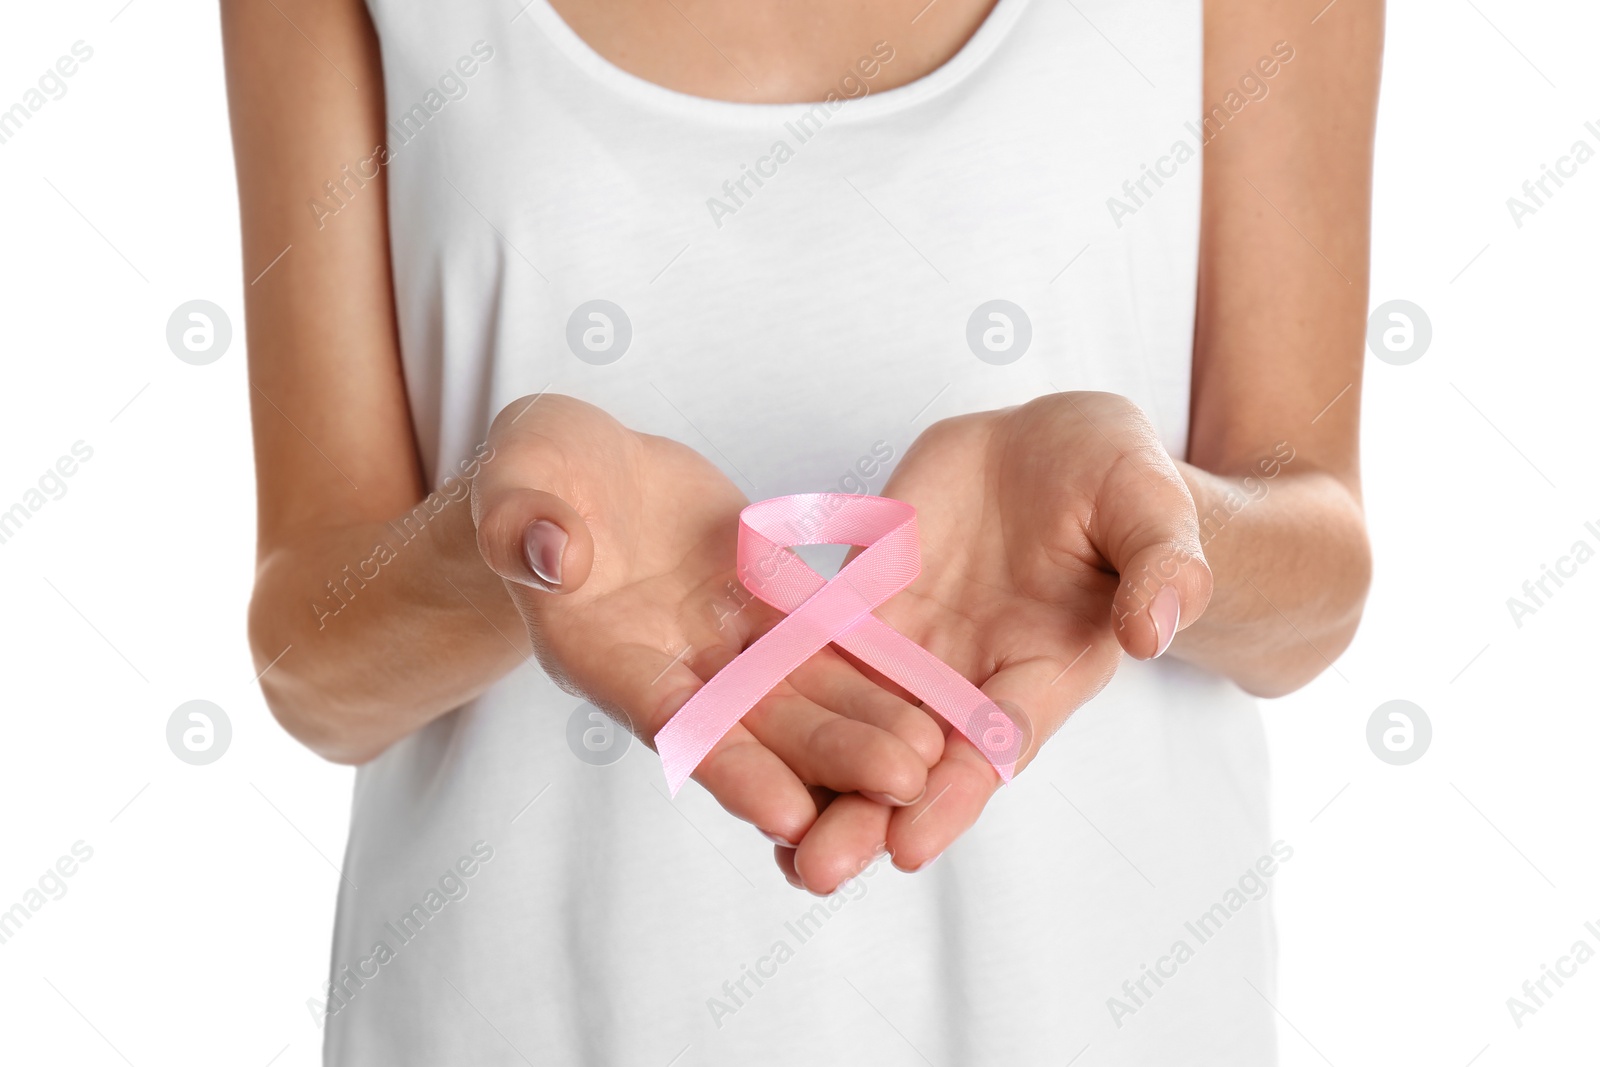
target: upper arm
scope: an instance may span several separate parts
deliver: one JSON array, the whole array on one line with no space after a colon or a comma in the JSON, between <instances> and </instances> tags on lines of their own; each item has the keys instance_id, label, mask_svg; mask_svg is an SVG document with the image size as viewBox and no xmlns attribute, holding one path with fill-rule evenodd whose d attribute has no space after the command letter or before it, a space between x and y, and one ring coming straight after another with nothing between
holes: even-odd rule
<instances>
[{"instance_id":1,"label":"upper arm","mask_svg":"<svg viewBox=\"0 0 1600 1067\"><path fill-rule=\"evenodd\" d=\"M1189 461L1216 474L1243 473L1282 440L1294 448L1297 468L1324 470L1358 496L1359 399L1367 299L1372 151L1384 18L1382 0L1338 0L1327 8L1262 0L1206 0L1203 108L1222 107L1222 117L1211 115L1205 152Z\"/></svg>"},{"instance_id":2,"label":"upper arm","mask_svg":"<svg viewBox=\"0 0 1600 1067\"><path fill-rule=\"evenodd\" d=\"M388 519L422 496L421 476L400 367L389 259L385 181L382 171L359 186L344 175L373 157L384 140L385 113L382 67L376 35L362 0L223 0L222 21L240 206L253 430L256 454L259 554L264 557L297 534L346 523ZM324 184L346 181L337 215L312 211L313 200L337 207Z\"/></svg>"}]
</instances>

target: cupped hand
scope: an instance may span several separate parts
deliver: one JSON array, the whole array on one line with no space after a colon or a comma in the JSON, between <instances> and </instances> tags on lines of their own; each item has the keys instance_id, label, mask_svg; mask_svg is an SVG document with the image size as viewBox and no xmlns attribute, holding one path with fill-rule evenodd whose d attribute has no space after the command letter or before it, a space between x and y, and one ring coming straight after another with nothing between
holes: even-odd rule
<instances>
[{"instance_id":1,"label":"cupped hand","mask_svg":"<svg viewBox=\"0 0 1600 1067\"><path fill-rule=\"evenodd\" d=\"M923 569L911 586L878 609L879 617L957 670L1024 725L1028 741L1016 768L1020 772L1071 713L1105 686L1125 653L1141 660L1157 656L1204 611L1211 594L1211 575L1201 550L1195 507L1186 485L1144 414L1132 402L1110 393L1056 393L1020 407L947 419L929 427L908 450L882 492L916 507ZM928 774L925 796L912 805L892 809L855 794L834 797L795 853L778 859L815 891L829 892L885 846L902 870L917 870L931 862L974 822L1001 781L993 766L966 738L940 721L947 739L941 758ZM879 676L884 687L911 696Z\"/></svg>"},{"instance_id":2,"label":"cupped hand","mask_svg":"<svg viewBox=\"0 0 1600 1067\"><path fill-rule=\"evenodd\" d=\"M509 404L494 421L489 438L492 453L473 482L473 511L480 551L516 601L540 664L559 685L609 713L648 742L704 682L782 617L743 590L734 577L738 514L747 501L730 481L694 450L669 439L632 432L600 409L569 397L545 394ZM832 649L819 653L764 698L710 751L693 776L727 809L779 842L800 842L819 811L811 788L871 796L888 805L916 800L944 747L938 728L920 708L874 683Z\"/></svg>"}]
</instances>

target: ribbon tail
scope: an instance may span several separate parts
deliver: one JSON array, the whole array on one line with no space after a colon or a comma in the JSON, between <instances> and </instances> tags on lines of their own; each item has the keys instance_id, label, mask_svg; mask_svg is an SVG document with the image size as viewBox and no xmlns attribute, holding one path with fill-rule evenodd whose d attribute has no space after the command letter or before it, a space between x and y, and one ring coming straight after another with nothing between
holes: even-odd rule
<instances>
[{"instance_id":1,"label":"ribbon tail","mask_svg":"<svg viewBox=\"0 0 1600 1067\"><path fill-rule=\"evenodd\" d=\"M995 768L1003 782L1010 783L1029 739L1029 727L1004 711L970 681L941 660L876 617L868 615L848 633L837 636L834 642L917 696L961 733Z\"/></svg>"}]
</instances>

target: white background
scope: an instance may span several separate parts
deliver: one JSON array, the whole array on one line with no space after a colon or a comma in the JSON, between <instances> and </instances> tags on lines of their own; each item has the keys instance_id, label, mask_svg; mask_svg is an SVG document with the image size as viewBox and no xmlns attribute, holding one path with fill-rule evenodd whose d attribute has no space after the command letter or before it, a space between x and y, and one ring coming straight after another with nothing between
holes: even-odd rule
<instances>
[{"instance_id":1,"label":"white background","mask_svg":"<svg viewBox=\"0 0 1600 1067\"><path fill-rule=\"evenodd\" d=\"M236 208L214 3L11 4L0 18L0 108L12 104L78 39L95 55L0 153L0 335L7 373L0 397L0 511L13 505L80 439L94 455L0 552L5 728L0 754L0 910L11 906L80 839L94 855L0 952L0 1059L16 1063L313 1065L321 1039L304 1005L324 980L352 772L320 763L278 730L258 696L243 631L254 534ZM1592 5L1410 0L1392 7L1378 148L1372 306L1397 297L1418 303L1433 321L1432 347L1410 366L1367 360L1365 484L1378 573L1364 624L1352 649L1309 689L1267 706L1278 831L1297 851L1273 884L1281 938L1280 1035L1285 1065L1592 1063L1600 961L1588 964L1518 1029L1505 1002L1581 937L1600 949L1600 871L1594 828L1600 734L1593 681L1600 559L1585 566L1518 628L1505 602L1581 539L1600 549L1600 490L1592 471L1597 365L1594 326L1600 159L1587 165L1518 229L1505 201L1580 138L1600 149L1600 97L1592 54L1600 23ZM177 304L199 297L221 304L237 327L233 348L215 365L190 367L167 350L164 324ZM164 728L173 708L196 697L221 704L233 723L232 747L215 766L190 767L168 751ZM1366 721L1378 704L1399 697L1419 703L1434 725L1431 749L1408 767L1383 764L1366 747Z\"/></svg>"}]
</instances>

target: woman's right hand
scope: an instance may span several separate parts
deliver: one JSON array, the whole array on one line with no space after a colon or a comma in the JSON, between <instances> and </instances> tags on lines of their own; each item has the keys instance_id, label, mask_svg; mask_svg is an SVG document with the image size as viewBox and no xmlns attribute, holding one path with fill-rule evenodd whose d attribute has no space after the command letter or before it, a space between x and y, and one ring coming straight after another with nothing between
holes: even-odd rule
<instances>
[{"instance_id":1,"label":"woman's right hand","mask_svg":"<svg viewBox=\"0 0 1600 1067\"><path fill-rule=\"evenodd\" d=\"M635 433L592 405L565 396L544 394L512 402L493 420L489 453L473 483L472 511L482 557L504 581L524 620L538 661L561 687L594 703L648 742L701 685L782 617L741 589L735 576L737 519L747 499L720 471L695 451L671 439ZM887 804L915 803L944 747L941 731L925 713L863 676L830 647L820 652L765 697L708 754L693 775L725 808L788 848L797 845L818 815L811 787L843 793L859 792Z\"/></svg>"}]
</instances>

